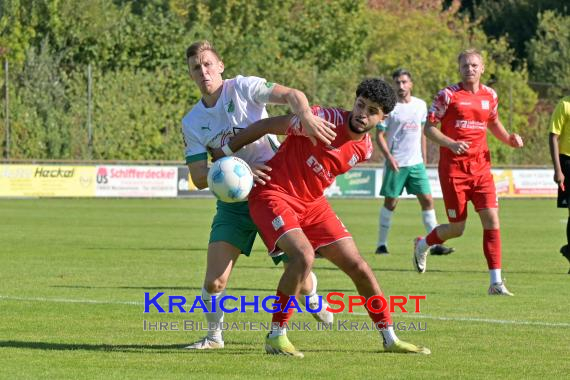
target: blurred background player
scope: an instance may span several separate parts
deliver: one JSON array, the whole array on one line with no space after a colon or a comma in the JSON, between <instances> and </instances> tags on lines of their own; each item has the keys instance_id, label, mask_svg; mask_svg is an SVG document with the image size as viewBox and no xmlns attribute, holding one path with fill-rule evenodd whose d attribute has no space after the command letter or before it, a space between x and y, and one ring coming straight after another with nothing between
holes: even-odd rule
<instances>
[{"instance_id":1,"label":"blurred background player","mask_svg":"<svg viewBox=\"0 0 570 380\"><path fill-rule=\"evenodd\" d=\"M570 261L570 251L569 246L570 242L570 96L566 96L560 100L556 107L551 119L551 125L549 137L549 142L550 152L554 168L554 180L558 186L558 191L557 208L567 208L569 211L569 215L566 227L567 244L563 245L560 249L560 253Z\"/></svg>"},{"instance_id":2,"label":"blurred background player","mask_svg":"<svg viewBox=\"0 0 570 380\"><path fill-rule=\"evenodd\" d=\"M336 138L329 144L320 142L315 146L307 139L303 121L298 116L284 116L262 120L252 125L232 139L228 146L232 152L268 133L287 134L287 138L274 157L267 164L276 175L264 185L257 185L249 196L250 211L271 256L283 251L287 254L290 261L282 276L277 289L279 311L273 314L272 323L274 327L267 337L265 348L267 353L303 357L302 353L296 350L287 337L287 324L294 310L284 311L290 296L299 296L303 281L309 275L316 253L329 260L347 274L356 286L358 293L367 299L383 294L370 267L360 254L351 235L332 209L323 194L325 189L332 184L336 176L348 171L358 163L369 159L373 150L372 141L368 133L392 110L396 102L396 96L390 85L379 79L369 79L361 82L356 91L355 103L351 112L340 109L313 107L313 112L336 125ZM369 316L380 330L385 350L389 352L431 354L429 349L399 340L394 331L390 313L386 307L381 313L368 310ZM381 310L381 301L377 298L371 300L372 309ZM219 149L213 157L221 156Z\"/></svg>"},{"instance_id":3,"label":"blurred background player","mask_svg":"<svg viewBox=\"0 0 570 380\"><path fill-rule=\"evenodd\" d=\"M480 83L480 78L484 71L484 62L481 54L476 49L469 49L460 53L458 59L461 82L445 88L438 93L429 111L425 132L426 136L440 145L439 176L444 201L449 224L439 225L424 238L417 238L414 245L413 263L419 274L426 271L428 247L436 244L440 244L449 239L461 236L464 232L467 215L467 202L471 201L479 215L483 228L483 250L487 261L490 277L489 295L498 295L513 296L503 282L501 274L501 240L498 210L498 200L491 170L491 158L487 143L487 128L503 143L517 149L523 146L522 138L516 133L508 134L499 119L497 95L494 90ZM441 122L441 132L436 126Z\"/></svg>"},{"instance_id":4,"label":"blurred background player","mask_svg":"<svg viewBox=\"0 0 570 380\"><path fill-rule=\"evenodd\" d=\"M426 138L423 133L423 129L427 116L427 107L424 101L411 95L413 84L411 72L403 69L398 69L392 75L396 90L398 101L394 109L385 120L377 125L376 141L385 159L385 166L380 195L384 196L384 203L379 215L379 228L376 254L388 254L388 235L392 222L392 217L400 197L405 187L408 194L416 195L422 210L422 221L427 233L431 232L437 225L437 220L429 182L424 162L426 158ZM446 255L452 253L454 249L438 244L430 247L430 254L435 255Z\"/></svg>"},{"instance_id":5,"label":"blurred background player","mask_svg":"<svg viewBox=\"0 0 570 380\"><path fill-rule=\"evenodd\" d=\"M262 78L238 76L228 80L223 80L224 65L219 55L208 41L200 41L191 45L185 52L190 76L200 90L202 97L182 120L185 145L185 155L192 180L199 189L207 188L207 150L225 145L232 136L248 125L267 116L266 103L288 104L293 112L300 118L307 127L308 133L328 143L335 135L331 128L331 124L311 114L306 96L300 91L269 82ZM249 216L248 202L228 203L217 201L217 209L212 224L207 255L207 268L202 293L202 298L209 310L212 296L222 296L233 268L241 253L249 256L258 230ZM237 155L250 165L258 181L262 182L269 179L268 168L263 164L275 154L278 144L274 136L264 136L241 150ZM216 313L206 313L206 320L216 328L209 330L207 336L187 347L191 349L204 349L223 348L224 344L220 324L223 320L225 314L218 308ZM310 303L318 302L316 291L316 278L312 273L303 283L302 294L311 296ZM332 315L325 311L314 315L319 321L328 322L332 321Z\"/></svg>"}]
</instances>

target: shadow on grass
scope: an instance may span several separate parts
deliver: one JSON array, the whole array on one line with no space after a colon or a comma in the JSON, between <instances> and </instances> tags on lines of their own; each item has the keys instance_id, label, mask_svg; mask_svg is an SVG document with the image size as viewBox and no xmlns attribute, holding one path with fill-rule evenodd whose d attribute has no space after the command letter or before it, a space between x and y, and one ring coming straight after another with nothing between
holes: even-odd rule
<instances>
[{"instance_id":1,"label":"shadow on grass","mask_svg":"<svg viewBox=\"0 0 570 380\"><path fill-rule=\"evenodd\" d=\"M107 287L97 286L71 285L53 285L49 287L56 288L83 289L124 289L147 290L179 290L201 292L203 288L195 287L187 287L157 286L152 287L148 286L143 286L139 287L129 286ZM253 292L266 292L271 294L275 293L276 289L274 288L252 288L240 287L238 288L228 288L227 291L230 292L238 292L242 291ZM326 291L331 291L352 292L356 290L354 288L348 289L340 289L334 288L333 290L329 289Z\"/></svg>"},{"instance_id":2,"label":"shadow on grass","mask_svg":"<svg viewBox=\"0 0 570 380\"><path fill-rule=\"evenodd\" d=\"M49 287L56 288L85 289L124 289L147 290L176 290L193 291L201 293L203 287L192 287L170 286L117 286L113 287L109 286L98 286L76 285L53 285ZM227 290L231 292L240 291L267 292L271 293L275 293L276 288L254 288L241 287L237 288L228 288Z\"/></svg>"},{"instance_id":3,"label":"shadow on grass","mask_svg":"<svg viewBox=\"0 0 570 380\"><path fill-rule=\"evenodd\" d=\"M86 247L81 249L89 250L114 251L178 251L199 252L206 252L206 249L202 248L175 247L120 247L114 246L116 247Z\"/></svg>"},{"instance_id":4,"label":"shadow on grass","mask_svg":"<svg viewBox=\"0 0 570 380\"><path fill-rule=\"evenodd\" d=\"M378 267L377 264L373 259L365 258L372 270L376 273L388 272L403 273L416 273L411 264L409 268L390 268ZM427 272L432 273L454 273L477 274L488 274L488 270L484 268L484 263L481 269L466 270L452 269L432 269L428 268ZM541 275L547 274L550 275L568 275L562 271L559 273L554 273L546 271L542 271L538 270L527 271L521 270L509 270L505 273L510 274ZM266 266L240 265L239 261L236 267L237 271L241 268L259 270L282 270L282 266ZM312 270L318 275L319 272L326 272L328 271L339 272L339 275L344 275L339 268L332 266L319 266L319 261L317 260L315 265ZM433 259L434 261L440 259Z\"/></svg>"},{"instance_id":5,"label":"shadow on grass","mask_svg":"<svg viewBox=\"0 0 570 380\"><path fill-rule=\"evenodd\" d=\"M27 349L51 351L72 351L81 350L92 351L115 352L119 351L124 352L162 351L173 353L173 351L186 352L193 354L203 354L207 353L226 354L236 355L236 353L244 353L244 351L250 351L253 353L260 353L260 349L241 345L235 349L225 350L209 350L205 351L201 350L185 350L184 347L188 344L170 344L166 345L140 344L97 344L75 343L55 343L45 342L23 341L0 341L0 348L8 348Z\"/></svg>"},{"instance_id":6,"label":"shadow on grass","mask_svg":"<svg viewBox=\"0 0 570 380\"><path fill-rule=\"evenodd\" d=\"M389 352L375 348L366 348L362 347L361 349L347 350L340 350L337 348L323 349L325 348L317 349L302 349L301 351L306 354L307 353L328 353L335 354L344 353L349 355L358 353L359 354L394 354L394 353ZM401 354L396 354L397 355L403 355Z\"/></svg>"},{"instance_id":7,"label":"shadow on grass","mask_svg":"<svg viewBox=\"0 0 570 380\"><path fill-rule=\"evenodd\" d=\"M160 345L135 345L119 345L105 344L65 343L36 342L32 341L0 341L0 347L13 348L19 348L45 350L60 350L64 351L69 350L107 351L119 351L142 350L171 350L184 348L184 345L180 344Z\"/></svg>"}]
</instances>

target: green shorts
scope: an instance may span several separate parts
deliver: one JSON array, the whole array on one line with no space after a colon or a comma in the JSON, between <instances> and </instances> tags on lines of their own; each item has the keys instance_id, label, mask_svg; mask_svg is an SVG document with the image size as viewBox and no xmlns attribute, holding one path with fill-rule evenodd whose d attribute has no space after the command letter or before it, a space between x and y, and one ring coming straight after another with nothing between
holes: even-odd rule
<instances>
[{"instance_id":1,"label":"green shorts","mask_svg":"<svg viewBox=\"0 0 570 380\"><path fill-rule=\"evenodd\" d=\"M422 163L416 165L405 167L400 167L398 173L389 168L385 167L380 195L389 198L398 198L402 193L404 188L406 189L407 193L416 195L421 194L432 194L426 169L424 164Z\"/></svg>"},{"instance_id":2,"label":"green shorts","mask_svg":"<svg viewBox=\"0 0 570 380\"><path fill-rule=\"evenodd\" d=\"M247 256L251 254L252 248L258 231L256 226L250 217L248 204L247 202L229 203L218 201L216 207L216 213L212 222L209 243L224 241L240 249L241 253ZM272 258L275 264L277 264L282 261L287 262L285 255Z\"/></svg>"}]
</instances>

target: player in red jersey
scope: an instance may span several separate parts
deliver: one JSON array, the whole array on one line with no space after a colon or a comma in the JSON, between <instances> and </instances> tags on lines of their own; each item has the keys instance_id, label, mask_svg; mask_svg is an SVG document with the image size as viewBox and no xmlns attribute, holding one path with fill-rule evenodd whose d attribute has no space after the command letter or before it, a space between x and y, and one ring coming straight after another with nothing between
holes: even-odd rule
<instances>
[{"instance_id":1,"label":"player in red jersey","mask_svg":"<svg viewBox=\"0 0 570 380\"><path fill-rule=\"evenodd\" d=\"M290 342L286 334L286 326L294 310L283 312L291 295L298 296L302 282L309 275L316 252L336 265L352 279L359 293L367 299L383 294L370 267L361 256L350 234L330 206L323 193L338 175L348 171L358 163L370 159L373 147L369 133L394 107L397 98L390 85L379 79L367 79L357 87L355 103L351 112L334 108L312 107L313 113L336 125L336 137L330 145L319 142L315 145L306 137L300 121L297 116L284 116L265 119L253 124L232 139L225 150L235 151L267 133L289 135L274 157L265 164L273 170L252 191L249 197L250 213L271 255L285 252L289 258L289 264L282 276L277 289L279 311L273 314L273 328L266 338L266 351L271 354L283 354L304 357ZM389 310L378 313L368 310L369 315L381 332L385 350L392 352L430 354L429 349L399 340L394 331ZM381 310L381 301L377 298L371 301L371 309ZM213 152L214 157L222 157L221 148Z\"/></svg>"},{"instance_id":2,"label":"player in red jersey","mask_svg":"<svg viewBox=\"0 0 570 380\"><path fill-rule=\"evenodd\" d=\"M489 269L490 279L489 295L513 295L504 285L501 275L501 245L497 195L491 171L491 160L486 138L488 130L503 143L514 148L519 148L523 146L522 138L516 133L509 134L500 122L497 109L498 99L494 90L480 83L481 76L484 71L484 62L481 54L476 49L469 49L462 52L458 58L461 82L445 88L438 93L428 113L428 120L425 127L426 136L440 145L439 177L449 223L438 226L424 238L417 238L414 243L413 263L419 273L425 273L428 247L435 244L441 244L449 239L461 236L464 232L467 215L467 202L471 201L479 214L484 231L483 236L483 249ZM436 126L441 122L441 132Z\"/></svg>"}]
</instances>

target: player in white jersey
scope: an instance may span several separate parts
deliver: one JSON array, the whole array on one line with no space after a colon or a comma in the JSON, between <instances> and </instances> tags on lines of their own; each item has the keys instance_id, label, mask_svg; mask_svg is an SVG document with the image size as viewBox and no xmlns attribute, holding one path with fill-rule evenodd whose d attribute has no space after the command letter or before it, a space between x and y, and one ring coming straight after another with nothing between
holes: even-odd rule
<instances>
[{"instance_id":1,"label":"player in white jersey","mask_svg":"<svg viewBox=\"0 0 570 380\"><path fill-rule=\"evenodd\" d=\"M388 234L391 226L393 214L397 205L399 197L405 187L408 194L416 195L422 210L422 221L428 233L437 226L437 221L429 182L424 162L426 155L426 139L423 133L423 129L427 116L427 107L424 101L411 95L411 91L413 87L412 77L409 71L402 69L398 69L393 73L392 77L397 88L398 101L395 108L384 121L377 126L376 140L385 159L384 175L380 194L384 197L384 204L380 211L378 239L376 254L388 254ZM435 244L430 251L432 255L445 255L451 253L454 249Z\"/></svg>"},{"instance_id":2,"label":"player in white jersey","mask_svg":"<svg viewBox=\"0 0 570 380\"><path fill-rule=\"evenodd\" d=\"M199 189L207 187L208 159L208 150L226 145L230 138L248 125L267 116L266 103L288 104L293 112L298 115L315 143L317 138L328 144L335 138L334 125L313 115L306 97L301 91L268 82L263 78L238 76L227 80L222 79L224 65L219 55L208 41L200 41L191 45L186 52L189 74L200 90L202 98L182 120L186 159L192 180ZM212 223L207 255L207 268L201 296L210 311L212 296L222 297L232 270L240 254L249 255L258 230L250 217L247 202L229 203L218 201L216 214ZM273 156L278 144L274 136L266 136L243 148L235 154L251 165L256 181L261 183L270 180L269 168L263 164ZM187 347L191 349L224 348L221 326L225 314L218 307L216 312L206 314L206 319L212 327L207 336ZM312 272L303 283L303 295L310 295L309 304L318 302L316 278ZM322 312L313 314L321 322L332 322L332 314L323 307Z\"/></svg>"}]
</instances>

